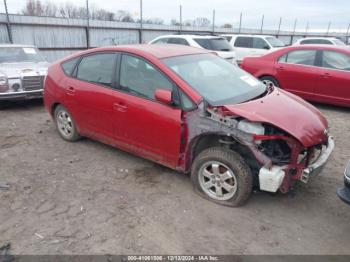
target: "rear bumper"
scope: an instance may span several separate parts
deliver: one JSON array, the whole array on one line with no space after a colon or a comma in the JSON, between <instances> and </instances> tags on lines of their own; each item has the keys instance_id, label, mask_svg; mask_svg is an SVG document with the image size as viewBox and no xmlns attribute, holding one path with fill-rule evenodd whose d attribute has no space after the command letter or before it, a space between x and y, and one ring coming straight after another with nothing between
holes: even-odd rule
<instances>
[{"instance_id":1,"label":"rear bumper","mask_svg":"<svg viewBox=\"0 0 350 262\"><path fill-rule=\"evenodd\" d=\"M22 100L33 99L38 98L42 98L43 96L43 89L38 89L40 90L28 91L17 92L7 93L0 93L0 101L5 101Z\"/></svg>"},{"instance_id":2,"label":"rear bumper","mask_svg":"<svg viewBox=\"0 0 350 262\"><path fill-rule=\"evenodd\" d=\"M307 183L311 177L317 176L320 173L327 162L334 149L335 146L334 139L331 135L328 139L328 143L326 148L322 152L318 159L313 163L303 170L300 180L305 183Z\"/></svg>"}]
</instances>

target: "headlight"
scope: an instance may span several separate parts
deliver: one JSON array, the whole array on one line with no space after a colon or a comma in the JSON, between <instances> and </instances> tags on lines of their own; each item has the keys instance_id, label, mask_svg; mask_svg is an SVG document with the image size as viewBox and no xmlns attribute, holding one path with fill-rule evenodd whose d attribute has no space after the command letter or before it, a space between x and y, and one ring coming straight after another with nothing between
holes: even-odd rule
<instances>
[{"instance_id":1,"label":"headlight","mask_svg":"<svg viewBox=\"0 0 350 262\"><path fill-rule=\"evenodd\" d=\"M9 88L8 81L7 77L2 76L1 78L0 76L0 92L7 92Z\"/></svg>"},{"instance_id":2,"label":"headlight","mask_svg":"<svg viewBox=\"0 0 350 262\"><path fill-rule=\"evenodd\" d=\"M265 130L264 126L260 123L255 122L251 122L247 120L243 120L238 123L238 127L237 128L242 131L248 133L258 135L263 135L265 134ZM257 144L259 144L262 142L260 141L256 141Z\"/></svg>"}]
</instances>

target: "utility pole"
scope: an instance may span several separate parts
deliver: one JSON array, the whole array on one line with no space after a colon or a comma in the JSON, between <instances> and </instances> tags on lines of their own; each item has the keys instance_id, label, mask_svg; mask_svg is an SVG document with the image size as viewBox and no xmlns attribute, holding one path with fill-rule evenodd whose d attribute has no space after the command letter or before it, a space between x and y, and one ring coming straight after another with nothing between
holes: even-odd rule
<instances>
[{"instance_id":1,"label":"utility pole","mask_svg":"<svg viewBox=\"0 0 350 262\"><path fill-rule=\"evenodd\" d=\"M239 26L239 30L238 33L241 33L242 21L242 11L240 14Z\"/></svg>"},{"instance_id":2,"label":"utility pole","mask_svg":"<svg viewBox=\"0 0 350 262\"><path fill-rule=\"evenodd\" d=\"M277 34L277 38L279 36L282 22L282 17L280 17L278 29Z\"/></svg>"},{"instance_id":3,"label":"utility pole","mask_svg":"<svg viewBox=\"0 0 350 262\"><path fill-rule=\"evenodd\" d=\"M297 23L297 19L295 19L293 33L291 37L290 45L291 44L293 44L293 40L296 30Z\"/></svg>"},{"instance_id":4,"label":"utility pole","mask_svg":"<svg viewBox=\"0 0 350 262\"><path fill-rule=\"evenodd\" d=\"M87 21L86 34L86 43L88 50L90 47L90 36L89 32L90 22L89 5L89 0L86 0L86 17Z\"/></svg>"},{"instance_id":5,"label":"utility pole","mask_svg":"<svg viewBox=\"0 0 350 262\"><path fill-rule=\"evenodd\" d=\"M142 0L140 0L140 22L139 37L139 41L141 45L142 41L142 37L143 23L143 15L142 10L143 12Z\"/></svg>"},{"instance_id":6,"label":"utility pole","mask_svg":"<svg viewBox=\"0 0 350 262\"><path fill-rule=\"evenodd\" d=\"M307 22L305 33L305 35L306 37L309 29L309 22Z\"/></svg>"},{"instance_id":7,"label":"utility pole","mask_svg":"<svg viewBox=\"0 0 350 262\"><path fill-rule=\"evenodd\" d=\"M7 0L4 0L4 5L6 14L7 24L6 24L9 40L10 43L13 44L12 30L11 27L9 16L7 5Z\"/></svg>"},{"instance_id":8,"label":"utility pole","mask_svg":"<svg viewBox=\"0 0 350 262\"><path fill-rule=\"evenodd\" d=\"M346 34L346 44L348 44L349 40L348 42L349 37L350 25L350 23L349 23Z\"/></svg>"},{"instance_id":9,"label":"utility pole","mask_svg":"<svg viewBox=\"0 0 350 262\"><path fill-rule=\"evenodd\" d=\"M261 26L260 32L262 35L263 31L264 19L264 13L262 17Z\"/></svg>"},{"instance_id":10,"label":"utility pole","mask_svg":"<svg viewBox=\"0 0 350 262\"><path fill-rule=\"evenodd\" d=\"M331 25L331 22L329 22L326 35L327 37L329 34L330 29Z\"/></svg>"},{"instance_id":11,"label":"utility pole","mask_svg":"<svg viewBox=\"0 0 350 262\"><path fill-rule=\"evenodd\" d=\"M215 9L213 9L213 15L212 28L212 32L214 35L215 29Z\"/></svg>"},{"instance_id":12,"label":"utility pole","mask_svg":"<svg viewBox=\"0 0 350 262\"><path fill-rule=\"evenodd\" d=\"M180 15L179 19L180 23L180 34L182 34L182 5L179 6L180 10Z\"/></svg>"}]
</instances>

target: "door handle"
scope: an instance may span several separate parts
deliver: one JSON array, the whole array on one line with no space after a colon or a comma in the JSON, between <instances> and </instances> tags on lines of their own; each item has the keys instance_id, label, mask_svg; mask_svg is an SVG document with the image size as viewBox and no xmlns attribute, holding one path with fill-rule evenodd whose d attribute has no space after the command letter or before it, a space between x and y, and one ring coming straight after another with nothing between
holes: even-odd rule
<instances>
[{"instance_id":1,"label":"door handle","mask_svg":"<svg viewBox=\"0 0 350 262\"><path fill-rule=\"evenodd\" d=\"M329 73L323 73L322 76L324 78L330 78L333 76Z\"/></svg>"},{"instance_id":2,"label":"door handle","mask_svg":"<svg viewBox=\"0 0 350 262\"><path fill-rule=\"evenodd\" d=\"M284 70L284 67L283 66L279 66L278 65L277 70L282 71Z\"/></svg>"},{"instance_id":3,"label":"door handle","mask_svg":"<svg viewBox=\"0 0 350 262\"><path fill-rule=\"evenodd\" d=\"M75 94L75 90L74 87L70 86L68 86L67 90L66 88L66 93L69 95L74 95Z\"/></svg>"},{"instance_id":4,"label":"door handle","mask_svg":"<svg viewBox=\"0 0 350 262\"><path fill-rule=\"evenodd\" d=\"M124 103L116 102L117 103L113 103L113 108L118 111L121 112L126 112L127 108L127 107Z\"/></svg>"}]
</instances>

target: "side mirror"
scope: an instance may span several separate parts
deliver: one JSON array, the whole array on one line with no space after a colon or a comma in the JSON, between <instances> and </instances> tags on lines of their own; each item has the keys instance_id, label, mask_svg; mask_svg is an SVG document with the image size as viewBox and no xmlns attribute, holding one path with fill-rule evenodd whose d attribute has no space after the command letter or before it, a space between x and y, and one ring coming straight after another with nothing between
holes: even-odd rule
<instances>
[{"instance_id":1,"label":"side mirror","mask_svg":"<svg viewBox=\"0 0 350 262\"><path fill-rule=\"evenodd\" d=\"M155 96L156 100L165 104L170 105L172 104L172 91L164 89L157 89L155 92Z\"/></svg>"},{"instance_id":2,"label":"side mirror","mask_svg":"<svg viewBox=\"0 0 350 262\"><path fill-rule=\"evenodd\" d=\"M267 45L263 47L263 49L270 50L270 46Z\"/></svg>"}]
</instances>

